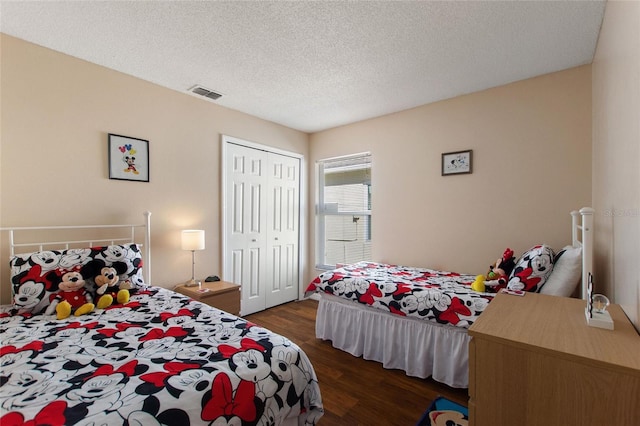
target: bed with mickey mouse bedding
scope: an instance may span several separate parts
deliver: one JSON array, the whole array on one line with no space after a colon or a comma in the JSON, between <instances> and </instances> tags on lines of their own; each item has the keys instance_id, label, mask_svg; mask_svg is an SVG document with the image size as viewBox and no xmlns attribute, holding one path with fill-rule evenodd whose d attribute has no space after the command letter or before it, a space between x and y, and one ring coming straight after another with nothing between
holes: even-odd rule
<instances>
[{"instance_id":1,"label":"bed with mickey mouse bedding","mask_svg":"<svg viewBox=\"0 0 640 426\"><path fill-rule=\"evenodd\" d=\"M143 261L140 246L133 243L58 250L47 250L12 256L10 264L13 304L0 306L0 424L94 425L98 424L191 425L236 425L315 424L322 415L323 408L316 374L306 354L290 340L250 322L166 289L147 285L142 272ZM115 286L99 294L97 290L105 279ZM105 307L96 304L113 290L113 298ZM50 307L69 302L71 312ZM106 272L117 273L117 280ZM119 297L124 290L127 300Z\"/></svg>"},{"instance_id":2,"label":"bed with mickey mouse bedding","mask_svg":"<svg viewBox=\"0 0 640 426\"><path fill-rule=\"evenodd\" d=\"M321 295L316 318L316 337L332 341L333 346L354 355L381 362L385 368L404 370L408 375L424 378L431 377L435 380L456 388L468 388L468 346L470 338L467 331L492 300L496 291L535 292L567 297L573 293L582 275L584 289L587 273L591 271L592 244L591 239L593 209L585 208L572 213L573 243L557 251L544 244L534 246L516 258L508 248L495 266L500 273L493 277L494 268L484 277L420 268L371 262L359 262L322 273L308 285L306 296L316 293ZM509 264L506 272L499 267ZM493 278L484 286L483 279ZM582 222L578 221L578 215L582 216ZM476 287L481 280L482 288Z\"/></svg>"}]
</instances>

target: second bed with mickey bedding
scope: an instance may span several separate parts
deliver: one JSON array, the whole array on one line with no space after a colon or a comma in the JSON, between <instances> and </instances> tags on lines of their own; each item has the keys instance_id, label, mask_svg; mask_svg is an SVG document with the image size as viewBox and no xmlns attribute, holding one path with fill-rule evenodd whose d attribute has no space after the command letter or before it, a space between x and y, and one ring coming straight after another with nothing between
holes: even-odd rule
<instances>
[{"instance_id":1,"label":"second bed with mickey bedding","mask_svg":"<svg viewBox=\"0 0 640 426\"><path fill-rule=\"evenodd\" d=\"M477 276L428 269L371 262L359 262L322 273L309 284L306 295L317 293L321 295L316 318L316 337L332 341L332 345L353 355L380 362L387 368L404 370L408 375L424 378L431 377L435 380L457 388L468 388L468 346L470 338L467 330L490 303L496 293L473 290ZM573 243L556 252L548 245L536 245L516 259L506 259L507 250L499 262L511 261L510 272L498 284L514 291L530 291L562 296L568 296L572 294L585 270L591 271L591 241L589 236L585 245L574 231ZM577 223L578 212L572 212L574 230L582 226ZM592 209L583 209L580 213L586 216ZM592 225L584 228L591 232Z\"/></svg>"},{"instance_id":2,"label":"second bed with mickey bedding","mask_svg":"<svg viewBox=\"0 0 640 426\"><path fill-rule=\"evenodd\" d=\"M14 304L0 307L0 424L94 425L99 424L189 425L204 424L264 425L283 424L314 424L324 413L316 374L306 354L290 340L245 320L165 289L146 285L141 274L142 261L138 244L127 244L83 249L52 250L14 256L11 261ZM69 316L51 311L48 307L65 288L64 282L87 281L77 296L84 305L91 302L92 297L85 299L84 291L93 292L95 279L105 268L118 269L120 281L128 284L129 299L121 304L117 299L102 309L93 307L80 313L73 307ZM81 276L93 270L96 276ZM93 299L101 297L94 292Z\"/></svg>"}]
</instances>

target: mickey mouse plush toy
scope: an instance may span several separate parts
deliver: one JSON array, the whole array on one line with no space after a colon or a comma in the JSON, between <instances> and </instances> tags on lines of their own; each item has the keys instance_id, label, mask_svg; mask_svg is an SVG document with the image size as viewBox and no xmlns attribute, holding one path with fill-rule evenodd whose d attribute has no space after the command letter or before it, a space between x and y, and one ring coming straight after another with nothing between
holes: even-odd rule
<instances>
[{"instance_id":1,"label":"mickey mouse plush toy","mask_svg":"<svg viewBox=\"0 0 640 426\"><path fill-rule=\"evenodd\" d=\"M85 281L79 272L72 271L65 273L62 277L62 282L58 285L59 291L55 296L46 310L45 315L51 315L55 311L59 320L69 317L73 311L75 316L87 314L93 311L95 306L92 302L92 296L84 289Z\"/></svg>"},{"instance_id":2,"label":"mickey mouse plush toy","mask_svg":"<svg viewBox=\"0 0 640 426\"><path fill-rule=\"evenodd\" d=\"M99 297L97 306L99 309L103 309L111 305L115 299L118 303L123 304L129 302L131 285L129 281L121 282L117 270L113 267L102 267L99 275L96 276L94 280L97 287L96 293L101 296Z\"/></svg>"}]
</instances>

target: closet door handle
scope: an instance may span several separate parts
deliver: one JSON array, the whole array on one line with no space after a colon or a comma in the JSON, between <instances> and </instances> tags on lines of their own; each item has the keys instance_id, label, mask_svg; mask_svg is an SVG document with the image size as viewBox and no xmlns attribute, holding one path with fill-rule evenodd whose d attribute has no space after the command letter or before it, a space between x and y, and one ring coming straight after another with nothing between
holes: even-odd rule
<instances>
[{"instance_id":1,"label":"closet door handle","mask_svg":"<svg viewBox=\"0 0 640 426\"><path fill-rule=\"evenodd\" d=\"M252 239L252 242L257 242L257 239Z\"/></svg>"},{"instance_id":2,"label":"closet door handle","mask_svg":"<svg viewBox=\"0 0 640 426\"><path fill-rule=\"evenodd\" d=\"M278 237L275 237L276 242L278 239Z\"/></svg>"}]
</instances>

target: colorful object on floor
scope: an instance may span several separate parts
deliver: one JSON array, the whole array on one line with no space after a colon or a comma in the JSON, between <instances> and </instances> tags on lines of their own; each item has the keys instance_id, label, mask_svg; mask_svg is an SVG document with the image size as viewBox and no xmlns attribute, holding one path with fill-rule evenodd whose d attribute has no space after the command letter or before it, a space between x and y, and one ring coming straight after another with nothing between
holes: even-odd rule
<instances>
[{"instance_id":1,"label":"colorful object on floor","mask_svg":"<svg viewBox=\"0 0 640 426\"><path fill-rule=\"evenodd\" d=\"M462 405L440 396L434 400L415 426L468 426L468 408Z\"/></svg>"}]
</instances>

